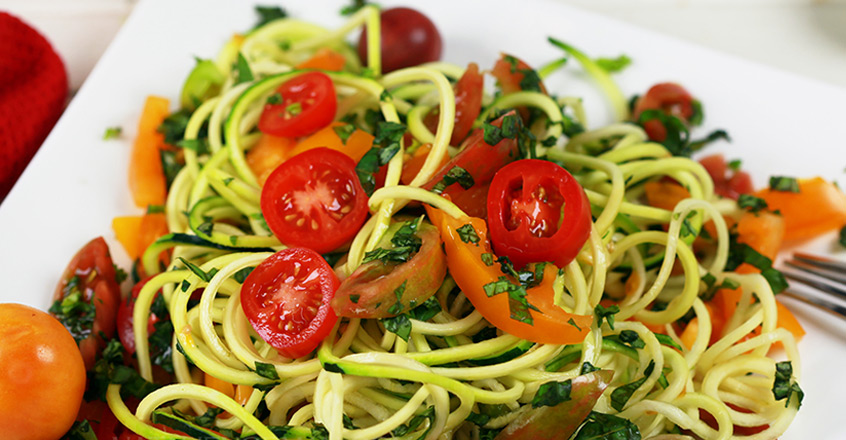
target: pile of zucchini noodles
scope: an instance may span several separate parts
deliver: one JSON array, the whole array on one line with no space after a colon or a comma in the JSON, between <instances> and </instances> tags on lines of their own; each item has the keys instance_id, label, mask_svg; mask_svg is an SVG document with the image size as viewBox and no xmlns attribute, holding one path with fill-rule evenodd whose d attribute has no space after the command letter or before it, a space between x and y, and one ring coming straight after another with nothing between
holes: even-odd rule
<instances>
[{"instance_id":1,"label":"pile of zucchini noodles","mask_svg":"<svg viewBox=\"0 0 846 440\"><path fill-rule=\"evenodd\" d=\"M444 155L456 151L449 144L455 112L451 79L460 78L463 68L438 62L383 75L361 75L361 62L345 40L350 33L367 24L368 64L374 73L380 72L378 9L368 5L351 16L346 24L334 31L291 19L273 21L226 45L216 62L221 72L230 72L240 50L256 78L238 85L231 72L219 94L201 103L191 116L183 137L194 140L207 122L209 155L185 149L185 164L168 191L166 214L170 232L197 235L202 246L161 238L141 258L147 273L159 273L157 255L172 247L173 263L142 288L133 313L140 376L153 380L146 325L155 293L161 288L174 326L173 363L177 381L149 394L132 414L120 397L118 384L109 386L108 401L115 415L132 430L154 438L173 438L146 424L154 410L173 407L203 415L212 403L234 417L217 418L214 425L275 440L267 425L296 425L288 436L309 435L311 427L323 425L333 440L381 438L428 409L434 415L398 438L479 438L479 427L465 419L485 405L498 408L501 414L485 422L484 428L502 428L526 409L541 383L577 377L583 361L615 372L615 378L593 409L635 421L645 439L671 431L676 425L706 439L731 438L733 425L770 427L749 439L772 439L782 434L797 413L797 402L774 401L772 390L776 360L766 356L772 344L780 340L797 376L800 368L796 344L790 332L776 328L776 301L764 277L724 272L730 235L722 216L741 212L733 201L716 198L709 174L694 160L671 156L662 145L651 142L637 125L619 122L566 138L559 123L534 128L538 139L559 138L555 147L538 147L541 154L566 164L585 189L596 215L587 245L555 282L557 302L570 312L591 315L604 294L621 300L613 331L606 323L592 329L582 344L565 346L534 344L507 334L476 343L471 337L489 325L447 277L436 297L444 309L428 322L414 321L408 342L385 330L377 320L342 319L312 358L286 360L254 333L240 305L240 285L234 274L257 265L282 245L260 220L260 188L244 157L260 135L255 127L268 96L282 83L298 73L290 68L324 46L345 55L350 71L330 74L339 96L339 114L355 113L362 126L365 109L379 109L387 121L399 122L402 114L416 144L432 142L432 152L411 185L399 185L403 153L390 159L385 186L374 193L368 202L373 215L357 234L340 269L349 275L382 238L394 214L411 200L426 202L456 216L463 214L453 203L418 187L430 179ZM738 282L745 293L719 341L708 347L712 324L699 294L706 288L700 279L707 273ZM518 106L537 107L551 122L562 121L562 105L584 126L588 127L579 98L554 98L532 91L487 98L480 121L493 110ZM668 176L683 184L692 194L671 212L642 204L643 182ZM678 343L671 324L692 309L700 325L693 347L680 351L663 344L641 323L662 324ZM709 219L716 225L716 251L700 262L680 234L686 218L696 229ZM203 372L230 383L257 386L244 407L222 393L197 383L199 377L182 352ZM615 388L642 377L650 361L655 366L621 412L612 408L608 395ZM613 103L621 122L628 116L623 96L605 73L593 72ZM606 339L625 330L635 331L645 346L637 350ZM441 114L436 133L430 133L421 120L435 106ZM257 373L257 362L275 366L278 382ZM183 259L215 274L206 281L184 266ZM253 416L263 399L271 415L263 421ZM716 431L699 418L701 408L718 421ZM657 259L640 251L646 246L664 249ZM189 308L189 299L196 290L203 289L200 302ZM668 305L656 312L646 307L658 300ZM750 409L751 414L732 410L727 402ZM626 290L624 273L637 278ZM677 260L684 273L671 274ZM759 325L760 335L746 338ZM379 99L389 89L392 99ZM212 229L198 226L211 220Z\"/></svg>"}]
</instances>

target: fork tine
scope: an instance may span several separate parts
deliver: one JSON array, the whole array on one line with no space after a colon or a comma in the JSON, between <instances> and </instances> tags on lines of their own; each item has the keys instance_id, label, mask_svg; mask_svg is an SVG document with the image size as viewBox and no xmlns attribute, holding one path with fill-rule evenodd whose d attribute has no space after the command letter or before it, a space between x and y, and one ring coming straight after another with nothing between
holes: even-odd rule
<instances>
[{"instance_id":1,"label":"fork tine","mask_svg":"<svg viewBox=\"0 0 846 440\"><path fill-rule=\"evenodd\" d=\"M830 266L821 266L808 263L804 260L789 260L785 262L787 265L800 270L811 273L830 280L841 283L846 287L846 272L842 271L837 271L827 268Z\"/></svg>"},{"instance_id":2,"label":"fork tine","mask_svg":"<svg viewBox=\"0 0 846 440\"><path fill-rule=\"evenodd\" d=\"M792 255L795 259L803 262L809 265L839 272L846 272L846 262L836 260L823 256L801 252L797 252Z\"/></svg>"},{"instance_id":3,"label":"fork tine","mask_svg":"<svg viewBox=\"0 0 846 440\"><path fill-rule=\"evenodd\" d=\"M789 279L803 283L822 291L840 298L846 300L846 288L841 284L821 276L814 277L807 274L811 272L804 272L789 270L785 268L781 270L782 274ZM804 271L805 269L799 268Z\"/></svg>"},{"instance_id":4,"label":"fork tine","mask_svg":"<svg viewBox=\"0 0 846 440\"><path fill-rule=\"evenodd\" d=\"M846 319L846 307L841 306L828 301L822 298L807 295L794 291L786 291L781 293L781 295L786 295L790 297L837 315L838 317Z\"/></svg>"}]
</instances>

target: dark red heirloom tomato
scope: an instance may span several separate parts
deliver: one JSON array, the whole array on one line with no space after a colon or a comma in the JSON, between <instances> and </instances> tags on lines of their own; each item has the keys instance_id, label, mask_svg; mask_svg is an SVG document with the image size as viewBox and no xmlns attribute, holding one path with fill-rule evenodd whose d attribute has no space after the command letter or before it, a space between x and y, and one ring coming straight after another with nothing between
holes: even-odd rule
<instances>
[{"instance_id":1,"label":"dark red heirloom tomato","mask_svg":"<svg viewBox=\"0 0 846 440\"><path fill-rule=\"evenodd\" d=\"M525 159L508 164L497 172L492 181L487 198L490 235L495 253L500 256L507 256L519 268L530 262L551 261L561 268L569 263L578 253L588 238L591 226L590 206L582 187L565 169L551 162L535 159Z\"/></svg>"},{"instance_id":2,"label":"dark red heirloom tomato","mask_svg":"<svg viewBox=\"0 0 846 440\"><path fill-rule=\"evenodd\" d=\"M694 98L685 88L678 84L672 83L660 83L653 86L639 99L635 105L633 118L637 121L643 111L654 109L660 110L667 114L678 118L687 124L694 114ZM642 124L644 129L651 140L662 143L666 138L667 132L663 124L658 120L649 120Z\"/></svg>"},{"instance_id":3,"label":"dark red heirloom tomato","mask_svg":"<svg viewBox=\"0 0 846 440\"><path fill-rule=\"evenodd\" d=\"M327 148L318 148L303 152L284 162L269 175L262 190L261 199L261 209L268 226L285 245L307 247L321 254L334 250L351 239L365 221L368 212L366 195L355 172L355 162L343 153Z\"/></svg>"},{"instance_id":4,"label":"dark red heirloom tomato","mask_svg":"<svg viewBox=\"0 0 846 440\"><path fill-rule=\"evenodd\" d=\"M405 7L389 8L381 12L381 26L380 33L382 68L384 73L425 63L439 60L442 52L442 39L440 34L432 21L422 13L413 9ZM358 52L362 62L367 63L367 30L365 27L360 36L358 46Z\"/></svg>"},{"instance_id":5,"label":"dark red heirloom tomato","mask_svg":"<svg viewBox=\"0 0 846 440\"><path fill-rule=\"evenodd\" d=\"M329 333L338 319L329 304L341 283L333 270L319 254L308 248L289 248L273 254L255 268L246 279L241 290L241 303L248 320L259 335L285 357L298 358L306 355L314 350Z\"/></svg>"},{"instance_id":6,"label":"dark red heirloom tomato","mask_svg":"<svg viewBox=\"0 0 846 440\"><path fill-rule=\"evenodd\" d=\"M301 74L281 84L276 91L281 97L281 102L274 104L266 104L258 123L259 130L265 133L277 136L293 138L309 135L328 125L334 118L337 107L337 98L332 80L324 73L315 71Z\"/></svg>"},{"instance_id":7,"label":"dark red heirloom tomato","mask_svg":"<svg viewBox=\"0 0 846 440\"><path fill-rule=\"evenodd\" d=\"M120 289L116 279L115 269L106 242L102 237L98 237L87 244L74 256L66 268L56 289L50 311L76 338L87 369L93 367L96 355L114 335L117 311L120 301ZM93 318L89 315L92 304L94 313L93 322L87 323Z\"/></svg>"}]
</instances>

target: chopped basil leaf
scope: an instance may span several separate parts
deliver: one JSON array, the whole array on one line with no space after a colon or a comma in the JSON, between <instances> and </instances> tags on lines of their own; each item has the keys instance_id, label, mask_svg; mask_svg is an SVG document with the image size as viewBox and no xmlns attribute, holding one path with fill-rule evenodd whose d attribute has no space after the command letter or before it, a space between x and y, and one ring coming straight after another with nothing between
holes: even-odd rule
<instances>
[{"instance_id":1,"label":"chopped basil leaf","mask_svg":"<svg viewBox=\"0 0 846 440\"><path fill-rule=\"evenodd\" d=\"M725 140L729 142L731 141L730 137L725 130L715 130L710 133L704 138L696 140L691 140L689 144L689 149L694 152L700 150L708 144L712 143L718 140ZM689 122L693 125L698 125L693 122L694 121L693 116Z\"/></svg>"},{"instance_id":2,"label":"chopped basil leaf","mask_svg":"<svg viewBox=\"0 0 846 440\"><path fill-rule=\"evenodd\" d=\"M465 420L474 424L478 426L482 426L486 424L490 421L491 417L490 415L471 412Z\"/></svg>"},{"instance_id":3,"label":"chopped basil leaf","mask_svg":"<svg viewBox=\"0 0 846 440\"><path fill-rule=\"evenodd\" d=\"M589 362L585 361L582 365L580 371L580 375L588 374L595 371L599 371L601 369L597 367L596 367Z\"/></svg>"},{"instance_id":4,"label":"chopped basil leaf","mask_svg":"<svg viewBox=\"0 0 846 440\"><path fill-rule=\"evenodd\" d=\"M421 413L414 416L407 424L398 426L390 433L395 437L402 437L418 429L425 421L429 420L428 427L426 430L419 438L425 438L427 433L431 430L435 416L435 410L434 406L429 406L426 410Z\"/></svg>"},{"instance_id":5,"label":"chopped basil leaf","mask_svg":"<svg viewBox=\"0 0 846 440\"><path fill-rule=\"evenodd\" d=\"M456 232L459 234L459 238L465 243L470 243L478 245L480 239L476 232L475 228L469 223L457 228Z\"/></svg>"},{"instance_id":6,"label":"chopped basil leaf","mask_svg":"<svg viewBox=\"0 0 846 440\"><path fill-rule=\"evenodd\" d=\"M107 127L105 131L103 136L103 140L108 140L115 139L119 138L122 132L122 127L118 126L114 126L116 127Z\"/></svg>"},{"instance_id":7,"label":"chopped basil leaf","mask_svg":"<svg viewBox=\"0 0 846 440\"><path fill-rule=\"evenodd\" d=\"M303 110L302 105L300 102L294 102L285 107L285 112L293 116L299 115L302 111Z\"/></svg>"},{"instance_id":8,"label":"chopped basil leaf","mask_svg":"<svg viewBox=\"0 0 846 440\"><path fill-rule=\"evenodd\" d=\"M740 170L740 169L742 165L742 161L739 159L734 159L736 160L729 161L727 165L730 170L736 171Z\"/></svg>"},{"instance_id":9,"label":"chopped basil leaf","mask_svg":"<svg viewBox=\"0 0 846 440\"><path fill-rule=\"evenodd\" d=\"M164 142L169 145L177 145L179 141L183 139L185 130L191 115L190 111L183 109L168 115L159 126L157 129L158 132L163 134L165 138Z\"/></svg>"},{"instance_id":10,"label":"chopped basil leaf","mask_svg":"<svg viewBox=\"0 0 846 440\"><path fill-rule=\"evenodd\" d=\"M124 365L124 348L118 339L111 339L107 344L102 353L102 357L98 360L88 374L88 384L85 394L85 401L97 399L105 400L105 394L109 384L121 384L121 395L142 398L160 387L143 379L135 369Z\"/></svg>"},{"instance_id":11,"label":"chopped basil leaf","mask_svg":"<svg viewBox=\"0 0 846 440\"><path fill-rule=\"evenodd\" d=\"M128 277L128 275L126 271L120 267L113 263L113 265L115 272L115 281L119 284L123 283Z\"/></svg>"},{"instance_id":12,"label":"chopped basil leaf","mask_svg":"<svg viewBox=\"0 0 846 440\"><path fill-rule=\"evenodd\" d=\"M265 378L276 381L281 380L276 369L273 365L256 361L255 364L255 370L258 375Z\"/></svg>"},{"instance_id":13,"label":"chopped basil leaf","mask_svg":"<svg viewBox=\"0 0 846 440\"><path fill-rule=\"evenodd\" d=\"M801 192L798 183L798 182L795 178L780 176L771 176L769 182L769 189L776 191L797 193Z\"/></svg>"},{"instance_id":14,"label":"chopped basil leaf","mask_svg":"<svg viewBox=\"0 0 846 440\"><path fill-rule=\"evenodd\" d=\"M181 257L177 258L184 263L188 269L204 282L209 282L218 271L218 268L212 268L207 272L203 271L200 267L188 261Z\"/></svg>"},{"instance_id":15,"label":"chopped basil leaf","mask_svg":"<svg viewBox=\"0 0 846 440\"><path fill-rule=\"evenodd\" d=\"M573 440L641 440L641 435L637 425L626 419L616 416L592 411L585 420L581 427L578 431Z\"/></svg>"},{"instance_id":16,"label":"chopped basil leaf","mask_svg":"<svg viewBox=\"0 0 846 440\"><path fill-rule=\"evenodd\" d=\"M573 320L575 319L571 318L566 322L574 327L579 331L583 330L577 325L577 323Z\"/></svg>"},{"instance_id":17,"label":"chopped basil leaf","mask_svg":"<svg viewBox=\"0 0 846 440\"><path fill-rule=\"evenodd\" d=\"M393 314L398 314L402 312L404 307L401 300L406 288L407 280L406 280L397 288L393 292L396 297L396 302L388 309L388 313Z\"/></svg>"},{"instance_id":18,"label":"chopped basil leaf","mask_svg":"<svg viewBox=\"0 0 846 440\"><path fill-rule=\"evenodd\" d=\"M353 0L351 4L344 6L340 11L341 16L348 16L353 14L365 6L369 4L375 4L364 0Z\"/></svg>"},{"instance_id":19,"label":"chopped basil leaf","mask_svg":"<svg viewBox=\"0 0 846 440\"><path fill-rule=\"evenodd\" d=\"M599 304L598 303L594 310L596 318L597 327L601 327L603 319L607 322L609 326L613 331L614 325L615 319L614 315L620 312L620 308L616 305L612 305L606 308Z\"/></svg>"},{"instance_id":20,"label":"chopped basil leaf","mask_svg":"<svg viewBox=\"0 0 846 440\"><path fill-rule=\"evenodd\" d=\"M349 124L343 124L341 125L333 126L334 131L345 145L347 141L352 134L356 129L355 125Z\"/></svg>"},{"instance_id":21,"label":"chopped basil leaf","mask_svg":"<svg viewBox=\"0 0 846 440\"><path fill-rule=\"evenodd\" d=\"M411 322L406 314L402 314L394 317L382 319L381 321L387 331L394 333L403 340L407 342L411 332L412 328Z\"/></svg>"},{"instance_id":22,"label":"chopped basil leaf","mask_svg":"<svg viewBox=\"0 0 846 440\"><path fill-rule=\"evenodd\" d=\"M572 380L569 379L561 382L556 381L552 381L544 383L539 387L537 392L531 402L532 408L537 408L543 406L555 406L562 402L569 401L572 387Z\"/></svg>"},{"instance_id":23,"label":"chopped basil leaf","mask_svg":"<svg viewBox=\"0 0 846 440\"><path fill-rule=\"evenodd\" d=\"M440 194L448 187L457 182L464 190L471 188L475 183L472 175L463 168L459 166L453 166L432 189L433 192Z\"/></svg>"},{"instance_id":24,"label":"chopped basil leaf","mask_svg":"<svg viewBox=\"0 0 846 440\"><path fill-rule=\"evenodd\" d=\"M174 373L172 358L172 345L174 329L171 320L168 318L169 314L160 312L155 314L160 320L153 325L154 330L149 336L149 349L152 363L161 367L169 373ZM157 298L162 298L160 303L164 303L162 295L158 295Z\"/></svg>"},{"instance_id":25,"label":"chopped basil leaf","mask_svg":"<svg viewBox=\"0 0 846 440\"><path fill-rule=\"evenodd\" d=\"M255 268L254 266L249 266L241 269L236 272L233 277L238 283L243 284L246 279Z\"/></svg>"},{"instance_id":26,"label":"chopped basil leaf","mask_svg":"<svg viewBox=\"0 0 846 440\"><path fill-rule=\"evenodd\" d=\"M840 229L839 236L839 244L844 247L846 247L846 226L844 226L844 227Z\"/></svg>"},{"instance_id":27,"label":"chopped basil leaf","mask_svg":"<svg viewBox=\"0 0 846 440\"><path fill-rule=\"evenodd\" d=\"M369 197L375 189L375 180L374 175L378 172L380 167L386 165L400 150L402 138L407 128L403 125L398 123L382 121L376 124L375 136L373 144L381 147L374 146L364 155L356 166L356 172L363 188Z\"/></svg>"},{"instance_id":28,"label":"chopped basil leaf","mask_svg":"<svg viewBox=\"0 0 846 440\"><path fill-rule=\"evenodd\" d=\"M254 29L262 26L272 21L284 18L288 16L285 10L278 6L256 6L256 11L259 16L259 21L254 27Z\"/></svg>"},{"instance_id":29,"label":"chopped basil leaf","mask_svg":"<svg viewBox=\"0 0 846 440\"><path fill-rule=\"evenodd\" d=\"M642 384L646 382L647 378L652 372L654 368L654 361L651 361L644 372L644 377L635 381L619 387L614 390L611 394L611 406L618 411L622 411L626 404L633 394Z\"/></svg>"},{"instance_id":30,"label":"chopped basil leaf","mask_svg":"<svg viewBox=\"0 0 846 440\"><path fill-rule=\"evenodd\" d=\"M267 101L267 104L274 105L281 104L283 100L282 95L278 92L276 92L268 97Z\"/></svg>"},{"instance_id":31,"label":"chopped basil leaf","mask_svg":"<svg viewBox=\"0 0 846 440\"><path fill-rule=\"evenodd\" d=\"M239 52L237 60L234 67L236 81L235 85L254 80L254 76L249 65L249 64L243 54Z\"/></svg>"},{"instance_id":32,"label":"chopped basil leaf","mask_svg":"<svg viewBox=\"0 0 846 440\"><path fill-rule=\"evenodd\" d=\"M68 281L66 285L63 289L63 298L55 301L49 309L49 311L69 332L73 337L77 344L86 339L91 335L96 315L96 309L95 305L89 302L85 301L85 296L79 287L80 279L78 276L73 276Z\"/></svg>"},{"instance_id":33,"label":"chopped basil leaf","mask_svg":"<svg viewBox=\"0 0 846 440\"><path fill-rule=\"evenodd\" d=\"M533 321L529 310L539 310L529 303L526 297L526 289L522 286L512 283L506 276L501 276L498 280L484 285L483 289L488 297L491 297L503 293L507 293L509 300L510 318L525 323L532 325Z\"/></svg>"},{"instance_id":34,"label":"chopped basil leaf","mask_svg":"<svg viewBox=\"0 0 846 440\"><path fill-rule=\"evenodd\" d=\"M655 337L662 345L666 345L677 349L681 351L684 349L670 337L670 336L658 333L654 333Z\"/></svg>"},{"instance_id":35,"label":"chopped basil leaf","mask_svg":"<svg viewBox=\"0 0 846 440\"><path fill-rule=\"evenodd\" d=\"M481 258L482 262L487 266L492 266L494 263L494 258L493 254L489 253L482 253ZM846 246L846 244L843 245Z\"/></svg>"},{"instance_id":36,"label":"chopped basil leaf","mask_svg":"<svg viewBox=\"0 0 846 440\"><path fill-rule=\"evenodd\" d=\"M69 430L61 440L98 440L96 435L90 425L89 420L83 420L81 421L75 421Z\"/></svg>"},{"instance_id":37,"label":"chopped basil leaf","mask_svg":"<svg viewBox=\"0 0 846 440\"><path fill-rule=\"evenodd\" d=\"M352 303L357 304L360 298L360 295L358 294L353 294L349 296L349 298Z\"/></svg>"},{"instance_id":38,"label":"chopped basil leaf","mask_svg":"<svg viewBox=\"0 0 846 440\"><path fill-rule=\"evenodd\" d=\"M781 400L786 399L785 408L789 405L792 397L794 396L798 399L796 407L800 407L804 396L804 393L799 386L797 382L792 379L793 374L791 361L776 362L775 369L775 376L772 391L775 400Z\"/></svg>"},{"instance_id":39,"label":"chopped basil leaf","mask_svg":"<svg viewBox=\"0 0 846 440\"><path fill-rule=\"evenodd\" d=\"M645 347L645 343L639 336L635 331L629 330L622 330L619 334L606 337L606 339L617 341L623 345L627 346L634 349L639 349Z\"/></svg>"},{"instance_id":40,"label":"chopped basil leaf","mask_svg":"<svg viewBox=\"0 0 846 440\"><path fill-rule=\"evenodd\" d=\"M756 213L768 207L767 203L764 199L754 196L750 194L740 194L738 198L738 206L747 210L753 213Z\"/></svg>"},{"instance_id":41,"label":"chopped basil leaf","mask_svg":"<svg viewBox=\"0 0 846 440\"><path fill-rule=\"evenodd\" d=\"M423 242L416 234L417 229L423 217L411 220L404 223L397 231L391 239L391 243L395 246L391 249L377 248L366 253L362 262L365 263L376 260L379 260L385 263L400 263L408 261L418 252Z\"/></svg>"},{"instance_id":42,"label":"chopped basil leaf","mask_svg":"<svg viewBox=\"0 0 846 440\"><path fill-rule=\"evenodd\" d=\"M736 234L730 237L729 254L725 269L727 271L733 271L743 263L747 263L759 269L770 285L774 293L780 293L787 287L787 283L782 274L776 269L772 268L772 260L756 251L755 249L744 243L738 243Z\"/></svg>"}]
</instances>

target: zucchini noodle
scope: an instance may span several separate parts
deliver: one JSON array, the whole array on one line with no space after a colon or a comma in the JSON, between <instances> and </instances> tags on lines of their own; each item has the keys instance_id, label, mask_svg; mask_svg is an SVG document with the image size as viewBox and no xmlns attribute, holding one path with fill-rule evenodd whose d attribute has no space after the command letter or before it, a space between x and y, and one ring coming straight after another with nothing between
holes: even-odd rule
<instances>
[{"instance_id":1,"label":"zucchini noodle","mask_svg":"<svg viewBox=\"0 0 846 440\"><path fill-rule=\"evenodd\" d=\"M441 310L427 320L411 319L408 339L398 337L378 319L341 319L316 352L298 360L285 358L259 336L250 325L240 303L242 274L285 246L267 228L260 209L261 182L245 158L261 137L256 126L265 102L279 85L303 72L293 67L322 48L334 49L348 61L344 72L326 72L337 88L340 118L373 130L364 116L369 110L390 122L405 123L413 140L388 160L385 184L369 198L370 219L362 226L334 268L342 277L349 276L384 238L399 212L426 203L457 219L467 215L449 199L423 187L461 146L450 145L457 109L453 84L465 69L441 61L381 74L378 8L365 5L336 31L286 18L269 23L227 43L215 64L225 77L219 90L197 103L187 123L183 139L207 142L207 152L185 149L184 166L170 186L165 209L170 232L148 248L139 262L147 274L157 274L140 290L133 312L138 371L149 382L154 378L147 324L156 293L161 289L174 331L172 344L175 381L147 395L132 413L120 396L120 385L109 386L108 405L123 424L147 438L183 438L162 432L149 424L157 412L191 411L199 416L213 406L231 416L214 418L214 427L252 434L264 440L308 436L322 428L331 440L362 440L390 436L407 439L472 439L504 427L527 411L542 384L576 378L586 363L616 372L593 410L631 420L645 438L686 431L704 439L779 437L796 414L798 403L773 400L777 359L767 356L773 344L780 342L796 376L801 370L794 336L776 326L777 308L773 292L763 275L727 272L730 232L723 215L741 210L715 195L712 179L700 164L686 157L674 157L663 145L650 141L642 128L630 122L625 98L609 74L572 46L554 41L582 65L606 93L618 122L589 129L581 100L529 91L486 97L475 128L509 108L529 108L547 124L532 124L535 140L554 139L555 144L538 143L536 155L565 166L585 189L594 217L588 240L575 259L557 272L554 304L573 314L592 315L607 298L620 307L614 322L595 318L582 343L567 345L539 344L493 329L448 275L434 297ZM705 275L739 284L743 292L735 314L717 331L707 307ZM644 204L644 184L670 177L690 192L690 197L669 210ZM410 181L401 178L404 164L421 144L432 144L428 157ZM241 401L204 385L203 375L248 388L247 396ZM365 23L367 28L367 70L345 40ZM674 323L697 321L694 343L685 347ZM248 64L255 79L242 82L230 67L239 58ZM695 241L709 221L712 225L711 246L702 252ZM734 436L734 426L767 427L756 435ZM588 129L565 135L565 118ZM613 397L640 378L621 405ZM159 254L169 249L172 263L160 268ZM436 109L439 116L434 132L425 117ZM629 346L619 341L634 334L641 344ZM541 72L545 77L564 64L560 60ZM291 425L286 435L268 427ZM493 337L477 337L493 330Z\"/></svg>"}]
</instances>

